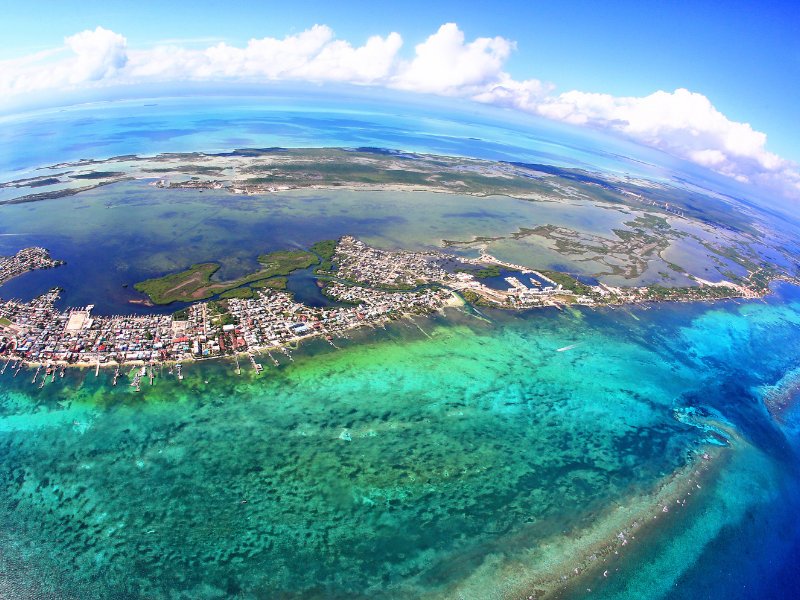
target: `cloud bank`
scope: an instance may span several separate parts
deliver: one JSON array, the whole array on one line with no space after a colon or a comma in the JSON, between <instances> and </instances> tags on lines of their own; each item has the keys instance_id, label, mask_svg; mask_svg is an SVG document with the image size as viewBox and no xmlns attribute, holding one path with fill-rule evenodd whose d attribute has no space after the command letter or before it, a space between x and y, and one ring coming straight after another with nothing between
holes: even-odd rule
<instances>
[{"instance_id":1,"label":"cloud bank","mask_svg":"<svg viewBox=\"0 0 800 600\"><path fill-rule=\"evenodd\" d=\"M385 87L419 93L461 97L604 131L667 152L743 182L751 182L794 198L800 197L800 179L796 164L765 150L766 134L753 130L749 124L731 121L715 109L707 97L681 88L672 93L659 91L642 98L570 91L556 95L554 85L534 79L517 81L503 67L517 44L501 37L476 39L469 42L455 24L448 23L415 47L414 59L406 60L399 55L403 42L399 33L372 37L360 48L338 39L327 25L319 25L283 39L251 39L244 49L222 43L200 50L190 50L169 44L150 50L129 49L124 36L100 27L65 38L65 46L15 60L0 61L0 98L43 90L160 81L203 80L332 82Z\"/></svg>"}]
</instances>

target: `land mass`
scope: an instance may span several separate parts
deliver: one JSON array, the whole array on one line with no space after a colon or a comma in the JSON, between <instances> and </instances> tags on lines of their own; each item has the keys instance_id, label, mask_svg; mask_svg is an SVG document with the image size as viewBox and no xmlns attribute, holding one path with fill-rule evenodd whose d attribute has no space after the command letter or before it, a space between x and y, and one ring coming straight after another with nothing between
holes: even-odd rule
<instances>
[{"instance_id":1,"label":"land mass","mask_svg":"<svg viewBox=\"0 0 800 600\"><path fill-rule=\"evenodd\" d=\"M20 250L14 256L6 257L0 257L0 286L8 280L21 274L36 269L46 269L66 264L65 261L52 259L47 249L39 247L31 247Z\"/></svg>"},{"instance_id":2,"label":"land mass","mask_svg":"<svg viewBox=\"0 0 800 600\"><path fill-rule=\"evenodd\" d=\"M560 271L532 269L500 260L483 251L478 258L465 258L435 250L423 252L387 251L369 246L351 236L343 236L337 241L329 240L313 245L313 251L277 251L257 257L264 268L231 282L213 283L209 276L219 267L214 263L197 264L182 272L141 283L137 287L149 291L154 302L199 300L171 315L92 317L92 306L60 312L53 307L60 290L55 289L27 303L14 301L0 302L0 355L21 365L90 364L141 362L148 364L247 354L257 372L263 368L254 358L264 350L277 365L269 350L277 349L289 356L286 346L313 336L323 336L335 348L334 336L342 337L349 328L379 324L408 315L426 314L451 305L463 305L462 299L479 306L514 309L580 304L588 307L667 300L689 301L737 297L754 298L770 291L759 279L747 286L730 282L712 283L696 277L696 286L686 287L588 285ZM320 258L331 263L330 271L318 278L325 283L324 294L341 306L314 307L298 302L285 290L287 273L319 263ZM475 277L482 271L505 273L507 289L490 288ZM219 292L219 300L204 302L199 299Z\"/></svg>"},{"instance_id":3,"label":"land mass","mask_svg":"<svg viewBox=\"0 0 800 600\"><path fill-rule=\"evenodd\" d=\"M164 305L174 302L190 302L206 299L218 294L229 294L225 297L252 297L252 290L246 288L240 291L235 290L249 283L257 282L257 287L282 287L280 282L268 283L269 278L286 275L294 271L307 268L320 262L318 257L312 252L300 250L296 251L277 251L259 256L257 260L263 267L257 271L231 281L213 282L210 277L220 268L217 263L205 263L192 265L184 271L137 283L133 286L136 290L148 295L154 304Z\"/></svg>"},{"instance_id":4,"label":"land mass","mask_svg":"<svg viewBox=\"0 0 800 600\"><path fill-rule=\"evenodd\" d=\"M221 153L171 153L148 157L126 155L102 160L84 160L53 165L40 176L0 183L0 187L16 189L20 192L0 204L38 201L77 194L91 188L134 178L157 178L154 184L163 188L222 189L234 194L263 194L301 188L430 191L482 196L501 195L532 201L595 199L619 206L650 210L668 216L679 216L742 233L760 234L745 200L723 198L660 182L542 164L496 161L415 153L373 147L296 149L278 148L248 148ZM25 188L48 189L26 194Z\"/></svg>"}]
</instances>

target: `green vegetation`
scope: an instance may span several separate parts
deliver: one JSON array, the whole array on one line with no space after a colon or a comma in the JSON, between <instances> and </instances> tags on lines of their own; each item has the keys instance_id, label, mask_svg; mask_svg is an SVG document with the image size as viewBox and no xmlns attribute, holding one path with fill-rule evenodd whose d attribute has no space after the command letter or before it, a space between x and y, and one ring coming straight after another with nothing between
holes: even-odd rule
<instances>
[{"instance_id":1,"label":"green vegetation","mask_svg":"<svg viewBox=\"0 0 800 600\"><path fill-rule=\"evenodd\" d=\"M581 283L569 275L557 271L543 270L539 270L540 273L558 284L562 285L563 289L571 291L577 294L585 295L592 292L591 286Z\"/></svg>"},{"instance_id":2,"label":"green vegetation","mask_svg":"<svg viewBox=\"0 0 800 600\"><path fill-rule=\"evenodd\" d=\"M330 260L323 260L319 266L315 267L314 272L316 274L322 272L331 272L337 269L335 266Z\"/></svg>"},{"instance_id":3,"label":"green vegetation","mask_svg":"<svg viewBox=\"0 0 800 600\"><path fill-rule=\"evenodd\" d=\"M91 172L87 173L79 174L69 176L73 179L82 180L89 180L102 179L124 175L124 173L120 172Z\"/></svg>"},{"instance_id":4,"label":"green vegetation","mask_svg":"<svg viewBox=\"0 0 800 600\"><path fill-rule=\"evenodd\" d=\"M245 299L249 299L254 297L254 291L249 287L239 287L222 293L220 296L221 299L238 298Z\"/></svg>"},{"instance_id":5,"label":"green vegetation","mask_svg":"<svg viewBox=\"0 0 800 600\"><path fill-rule=\"evenodd\" d=\"M225 314L229 312L227 302L223 300L218 301L212 301L207 304L207 309L211 315Z\"/></svg>"},{"instance_id":6,"label":"green vegetation","mask_svg":"<svg viewBox=\"0 0 800 600\"><path fill-rule=\"evenodd\" d=\"M482 269L468 268L458 268L454 269L454 272L460 272L471 273L476 279L480 279L492 277L497 277L501 275L500 269L500 265L491 265ZM519 269L503 266L502 268L506 271L513 272L518 272Z\"/></svg>"},{"instance_id":7,"label":"green vegetation","mask_svg":"<svg viewBox=\"0 0 800 600\"><path fill-rule=\"evenodd\" d=\"M219 265L212 263L194 265L185 271L146 281L135 284L135 289L148 295L155 304L167 304L177 301L187 302L206 299L218 293L221 294L252 282L262 280L281 275L287 275L296 270L307 268L314 264L318 264L319 260L313 253L305 251L278 251L259 256L257 260L264 266L261 270L232 281L224 282L212 282L210 276L219 269ZM248 289L227 297L252 297L252 290Z\"/></svg>"},{"instance_id":8,"label":"green vegetation","mask_svg":"<svg viewBox=\"0 0 800 600\"><path fill-rule=\"evenodd\" d=\"M248 277L248 281L252 281L280 275L280 276L287 275L296 270L304 269L319 263L319 259L313 253L305 251L300 250L296 251L277 251L265 255L261 255L256 259L266 267L261 271Z\"/></svg>"},{"instance_id":9,"label":"green vegetation","mask_svg":"<svg viewBox=\"0 0 800 600\"><path fill-rule=\"evenodd\" d=\"M8 320L8 319L1 317L0 318L0 325L5 326L11 325L11 321Z\"/></svg>"},{"instance_id":10,"label":"green vegetation","mask_svg":"<svg viewBox=\"0 0 800 600\"><path fill-rule=\"evenodd\" d=\"M27 187L42 187L56 184L61 182L58 178L51 177L47 178L34 180L26 184ZM22 185L18 185L15 187L23 187Z\"/></svg>"},{"instance_id":11,"label":"green vegetation","mask_svg":"<svg viewBox=\"0 0 800 600\"><path fill-rule=\"evenodd\" d=\"M633 221L626 222L623 224L633 229L667 230L665 229L672 229L666 218L648 213L641 216L637 216Z\"/></svg>"},{"instance_id":12,"label":"green vegetation","mask_svg":"<svg viewBox=\"0 0 800 600\"><path fill-rule=\"evenodd\" d=\"M486 300L481 296L475 292L471 290L464 290L460 292L460 293L464 300L469 303L477 306L488 307L490 308L496 306L496 305Z\"/></svg>"},{"instance_id":13,"label":"green vegetation","mask_svg":"<svg viewBox=\"0 0 800 600\"><path fill-rule=\"evenodd\" d=\"M211 286L210 276L219 269L220 265L212 263L195 264L184 271L159 278L146 280L135 284L134 288L138 291L147 294L155 304L168 304L175 301L183 301L188 302L207 298L214 294L204 291Z\"/></svg>"},{"instance_id":14,"label":"green vegetation","mask_svg":"<svg viewBox=\"0 0 800 600\"><path fill-rule=\"evenodd\" d=\"M666 262L667 266L672 270L678 273L685 273L686 271L685 269L678 265L670 262Z\"/></svg>"},{"instance_id":15,"label":"green vegetation","mask_svg":"<svg viewBox=\"0 0 800 600\"><path fill-rule=\"evenodd\" d=\"M725 286L672 287L666 287L656 284L651 284L647 286L647 300L710 300L727 298L739 295L732 289Z\"/></svg>"},{"instance_id":16,"label":"green vegetation","mask_svg":"<svg viewBox=\"0 0 800 600\"><path fill-rule=\"evenodd\" d=\"M491 277L496 277L500 275L500 271L498 265L493 265L482 269L462 268L454 269L454 272L460 272L471 273L475 278L479 279Z\"/></svg>"},{"instance_id":17,"label":"green vegetation","mask_svg":"<svg viewBox=\"0 0 800 600\"><path fill-rule=\"evenodd\" d=\"M287 278L283 277L275 277L269 279L261 280L251 283L250 286L252 288L263 288L282 289L286 289L287 282Z\"/></svg>"},{"instance_id":18,"label":"green vegetation","mask_svg":"<svg viewBox=\"0 0 800 600\"><path fill-rule=\"evenodd\" d=\"M175 321L184 321L188 320L189 312L189 308L187 307L172 314L172 319Z\"/></svg>"},{"instance_id":19,"label":"green vegetation","mask_svg":"<svg viewBox=\"0 0 800 600\"><path fill-rule=\"evenodd\" d=\"M338 244L338 240L324 240L313 244L310 248L311 251L316 253L324 259L330 260L334 256L336 248Z\"/></svg>"},{"instance_id":20,"label":"green vegetation","mask_svg":"<svg viewBox=\"0 0 800 600\"><path fill-rule=\"evenodd\" d=\"M220 326L231 325L238 324L236 319L230 314L226 313L215 319L215 323Z\"/></svg>"}]
</instances>

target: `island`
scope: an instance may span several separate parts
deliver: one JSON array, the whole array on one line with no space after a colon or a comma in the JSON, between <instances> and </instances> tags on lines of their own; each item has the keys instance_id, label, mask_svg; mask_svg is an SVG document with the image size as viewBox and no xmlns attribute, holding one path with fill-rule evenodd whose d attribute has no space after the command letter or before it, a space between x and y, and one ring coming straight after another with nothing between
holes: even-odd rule
<instances>
[{"instance_id":1,"label":"island","mask_svg":"<svg viewBox=\"0 0 800 600\"><path fill-rule=\"evenodd\" d=\"M220 262L199 262L134 284L141 297L130 301L149 306L176 304L174 314L95 316L90 306L57 311L58 288L28 302L0 301L0 355L15 365L76 365L177 363L190 360L247 355L257 372L263 368L254 357L275 351L287 357L298 342L316 336L334 346L352 327L384 326L389 320L430 313L454 306L515 310L580 305L588 308L664 301L693 301L764 297L773 281L800 282L800 263L791 250L797 242L773 223L776 215L733 199L667 183L542 164L436 156L376 147L291 149L281 148L240 149L229 152L163 154L152 157L128 156L63 163L43 169L42 175L0 184L7 191L2 204L45 201L130 179L146 179L158 195L174 189L182 195L214 190L214 202L244 202L255 207L281 199L273 195L304 189L433 192L483 198L488 206L502 195L543 209L503 215L507 233L499 232L492 222L481 218L459 239L446 239L424 251L390 250L373 247L350 235L319 241L306 248L281 249L254 257L258 267L235 280L217 279ZM28 248L0 261L0 283L31 269L58 266L45 248ZM287 276L308 269L332 305L318 308L298 302L287 288ZM526 265L502 259L502 246L531 243L550 258ZM584 219L562 220L560 206L586 207L611 225L580 228ZM528 222L530 212L552 216L553 221Z\"/></svg>"},{"instance_id":2,"label":"island","mask_svg":"<svg viewBox=\"0 0 800 600\"><path fill-rule=\"evenodd\" d=\"M696 278L696 286L665 288L658 285L624 287L586 284L564 273L510 264L482 251L478 258L466 258L441 251L389 251L371 247L350 235L313 244L309 250L278 251L257 257L262 269L234 281L214 283L209 276L219 267L213 262L192 266L183 271L137 284L137 289L148 294L154 303L192 302L172 315L118 316L92 316L93 306L58 311L54 306L61 290L54 289L30 302L0 301L0 356L6 357L2 372L11 364L17 374L23 365L44 367L52 382L60 365L94 366L98 371L102 364L117 365L114 383L119 375L119 365L130 363L142 366L132 385L140 390L140 379L148 370L153 382L153 365L228 356L235 359L239 371L238 355L246 355L257 375L264 367L255 357L265 355L277 366L281 365L273 351L291 360L290 349L303 340L319 336L333 347L352 328L380 325L405 316L422 315L467 302L477 306L514 310L575 304L591 307L670 300L686 301L761 296L770 291L758 279L747 285L729 282L715 283ZM296 301L286 289L286 274L316 265L315 274L324 285L324 294L339 306L313 307ZM480 277L503 278L508 287L489 287ZM216 300L202 300L217 294Z\"/></svg>"}]
</instances>

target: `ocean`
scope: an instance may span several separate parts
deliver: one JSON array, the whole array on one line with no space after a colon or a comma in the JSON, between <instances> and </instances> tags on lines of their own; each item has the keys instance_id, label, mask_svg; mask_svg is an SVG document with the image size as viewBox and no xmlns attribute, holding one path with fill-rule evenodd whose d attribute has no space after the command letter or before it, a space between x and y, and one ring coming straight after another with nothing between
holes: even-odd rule
<instances>
[{"instance_id":1,"label":"ocean","mask_svg":"<svg viewBox=\"0 0 800 600\"><path fill-rule=\"evenodd\" d=\"M302 343L278 369L265 359L261 376L223 360L185 363L181 382L165 368L136 394L125 376L112 388L112 372L71 369L40 390L27 370L0 376L0 595L12 599L90 599L527 598L545 591L558 598L650 599L799 598L798 457L800 420L789 392L780 408L764 404L773 389L793 389L800 364L800 287L777 282L766 299L608 308L551 308L514 312L464 307L351 332L337 351L321 339ZM132 309L130 285L142 276L205 260L221 260L230 277L249 269L257 253L348 233L385 248L431 249L443 236L469 233L478 200L466 197L301 192L246 198L178 190L160 193L142 181L118 184L69 198L1 208L0 255L20 245L44 244L68 266L24 275L0 287L0 296L24 298L61 284L66 305L95 304L103 315ZM553 141L553 131L537 130L526 138L484 116L477 124L375 108L344 119L345 103L331 108L217 99L157 99L59 110L0 122L6 168L15 174L75 158L257 146L375 145L533 160L548 151L554 163L664 174L667 169L614 158L581 140ZM509 198L492 199L482 227L508 228L519 218L535 218ZM609 231L623 217L600 210L587 226ZM536 217L578 223L568 211ZM41 146L21 142L38 131Z\"/></svg>"}]
</instances>

